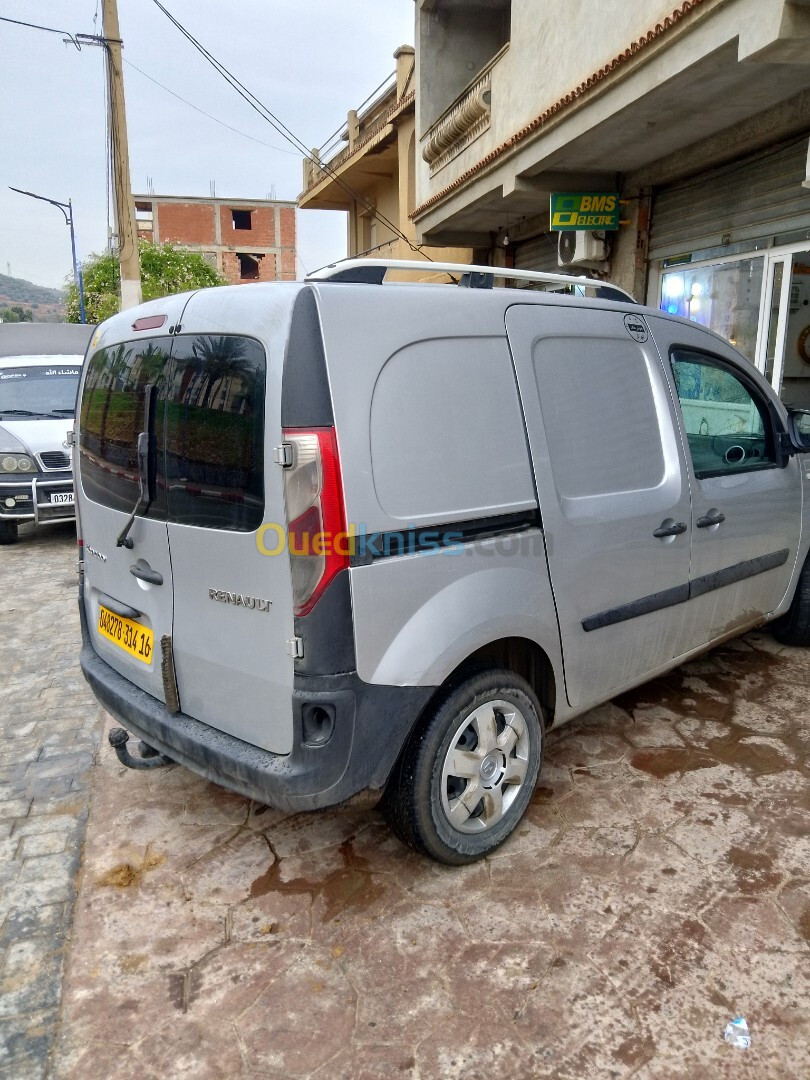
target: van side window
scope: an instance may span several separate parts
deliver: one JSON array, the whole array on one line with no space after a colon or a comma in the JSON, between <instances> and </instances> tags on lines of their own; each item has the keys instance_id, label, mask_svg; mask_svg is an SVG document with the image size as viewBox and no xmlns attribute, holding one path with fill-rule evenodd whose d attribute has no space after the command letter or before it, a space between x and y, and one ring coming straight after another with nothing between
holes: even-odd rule
<instances>
[{"instance_id":1,"label":"van side window","mask_svg":"<svg viewBox=\"0 0 810 1080\"><path fill-rule=\"evenodd\" d=\"M745 382L722 361L701 353L683 349L674 349L671 355L672 369L695 475L701 478L773 466L776 462L772 429L765 403L749 390Z\"/></svg>"},{"instance_id":2,"label":"van side window","mask_svg":"<svg viewBox=\"0 0 810 1080\"><path fill-rule=\"evenodd\" d=\"M563 498L578 498L655 488L664 480L665 467L661 431L647 361L640 346L615 339L560 337L541 338L536 344L532 355L555 485Z\"/></svg>"},{"instance_id":3,"label":"van side window","mask_svg":"<svg viewBox=\"0 0 810 1080\"><path fill-rule=\"evenodd\" d=\"M81 459L82 484L89 498L111 508L130 513L139 499L139 483L136 451L138 434L144 429L144 389L150 383L158 385L160 398L171 346L171 338L153 338L143 342L130 342L99 350L89 359L81 403L79 452ZM158 454L157 496L144 516L165 521L166 507L161 458ZM159 447L162 443L162 410L159 406L156 413L156 433Z\"/></svg>"},{"instance_id":4,"label":"van side window","mask_svg":"<svg viewBox=\"0 0 810 1080\"><path fill-rule=\"evenodd\" d=\"M265 359L263 348L255 341L240 336L176 336L166 394L166 427L165 454L168 495L168 517L171 522L211 528L252 531L262 523L264 508L264 481L263 462Z\"/></svg>"}]
</instances>

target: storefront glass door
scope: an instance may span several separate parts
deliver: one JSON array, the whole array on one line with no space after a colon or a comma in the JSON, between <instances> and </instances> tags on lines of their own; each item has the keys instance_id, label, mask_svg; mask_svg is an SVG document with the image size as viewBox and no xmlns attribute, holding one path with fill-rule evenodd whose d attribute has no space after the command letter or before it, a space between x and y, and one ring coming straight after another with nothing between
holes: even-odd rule
<instances>
[{"instance_id":1,"label":"storefront glass door","mask_svg":"<svg viewBox=\"0 0 810 1080\"><path fill-rule=\"evenodd\" d=\"M785 403L797 408L810 408L810 249L794 252L785 258L782 279L778 284L775 279L771 304L778 297L778 315L775 336L775 356L771 381Z\"/></svg>"},{"instance_id":2,"label":"storefront glass door","mask_svg":"<svg viewBox=\"0 0 810 1080\"><path fill-rule=\"evenodd\" d=\"M727 339L762 371L786 403L796 407L810 408L810 247L771 249L763 253L689 265L665 265L661 272L659 302L661 309L687 318L708 327Z\"/></svg>"},{"instance_id":3,"label":"storefront glass door","mask_svg":"<svg viewBox=\"0 0 810 1080\"><path fill-rule=\"evenodd\" d=\"M667 269L663 271L660 307L667 312L680 315L711 329L727 339L753 362L755 357L762 290L764 256L757 256L733 261Z\"/></svg>"}]
</instances>

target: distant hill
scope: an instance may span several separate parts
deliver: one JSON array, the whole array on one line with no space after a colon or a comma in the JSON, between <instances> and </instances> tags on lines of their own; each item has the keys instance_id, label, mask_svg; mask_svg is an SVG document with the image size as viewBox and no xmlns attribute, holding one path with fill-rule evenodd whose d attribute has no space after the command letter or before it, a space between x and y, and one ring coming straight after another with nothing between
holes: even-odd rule
<instances>
[{"instance_id":1,"label":"distant hill","mask_svg":"<svg viewBox=\"0 0 810 1080\"><path fill-rule=\"evenodd\" d=\"M35 322L63 322L65 318L65 309L66 293L61 290L38 286L25 280L0 274L0 308L20 305L33 311Z\"/></svg>"}]
</instances>

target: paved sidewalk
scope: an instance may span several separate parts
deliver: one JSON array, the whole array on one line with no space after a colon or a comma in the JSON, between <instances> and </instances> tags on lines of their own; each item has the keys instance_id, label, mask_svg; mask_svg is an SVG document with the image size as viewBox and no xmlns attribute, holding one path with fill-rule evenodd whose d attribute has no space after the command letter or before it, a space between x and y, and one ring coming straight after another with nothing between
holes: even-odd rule
<instances>
[{"instance_id":1,"label":"paved sidewalk","mask_svg":"<svg viewBox=\"0 0 810 1080\"><path fill-rule=\"evenodd\" d=\"M765 634L733 643L551 735L539 789L524 824L496 856L472 867L449 870L416 857L391 837L377 814L346 810L288 817L247 803L176 767L151 773L128 772L105 747L98 762L55 1073L58 1078L322 1078L326 1080L469 1080L503 1074L519 1080L770 1078L804 1080L810 1075L810 844L808 652L782 650ZM747 1052L722 1042L722 1029L737 1013L748 1017L754 1043Z\"/></svg>"},{"instance_id":2,"label":"paved sidewalk","mask_svg":"<svg viewBox=\"0 0 810 1080\"><path fill-rule=\"evenodd\" d=\"M179 767L139 774L123 769L105 743L99 750L100 714L79 673L74 541L68 528L50 530L0 552L0 628L4 645L0 801L0 1075L11 1080L180 1077L465 1080L505 1073L516 1080L716 1080L805 1080L810 1074L810 705L810 651L780 649L768 635L749 635L550 734L539 789L518 833L493 857L473 867L448 870L419 858L393 840L377 813L341 810L287 817L220 790ZM721 1029L737 1013L748 1017L754 1043L748 1052L724 1044ZM83 834L85 838L76 904L72 888Z\"/></svg>"},{"instance_id":3,"label":"paved sidewalk","mask_svg":"<svg viewBox=\"0 0 810 1080\"><path fill-rule=\"evenodd\" d=\"M44 1077L56 1032L66 941L71 922L75 880L89 804L91 767L101 727L101 711L90 694L77 666L78 621L75 529L71 523L36 530L24 525L19 544L0 548L0 641L3 649L0 706L0 1075L22 1080Z\"/></svg>"}]
</instances>

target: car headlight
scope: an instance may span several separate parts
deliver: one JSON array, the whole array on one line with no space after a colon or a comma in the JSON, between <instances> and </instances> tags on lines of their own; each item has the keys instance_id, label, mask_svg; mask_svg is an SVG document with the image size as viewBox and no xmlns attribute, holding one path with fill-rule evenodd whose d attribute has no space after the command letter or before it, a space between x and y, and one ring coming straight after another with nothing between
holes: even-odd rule
<instances>
[{"instance_id":1,"label":"car headlight","mask_svg":"<svg viewBox=\"0 0 810 1080\"><path fill-rule=\"evenodd\" d=\"M26 473L36 471L36 467L31 457L24 455L19 455L7 454L0 457L0 469L5 472L17 472Z\"/></svg>"}]
</instances>

